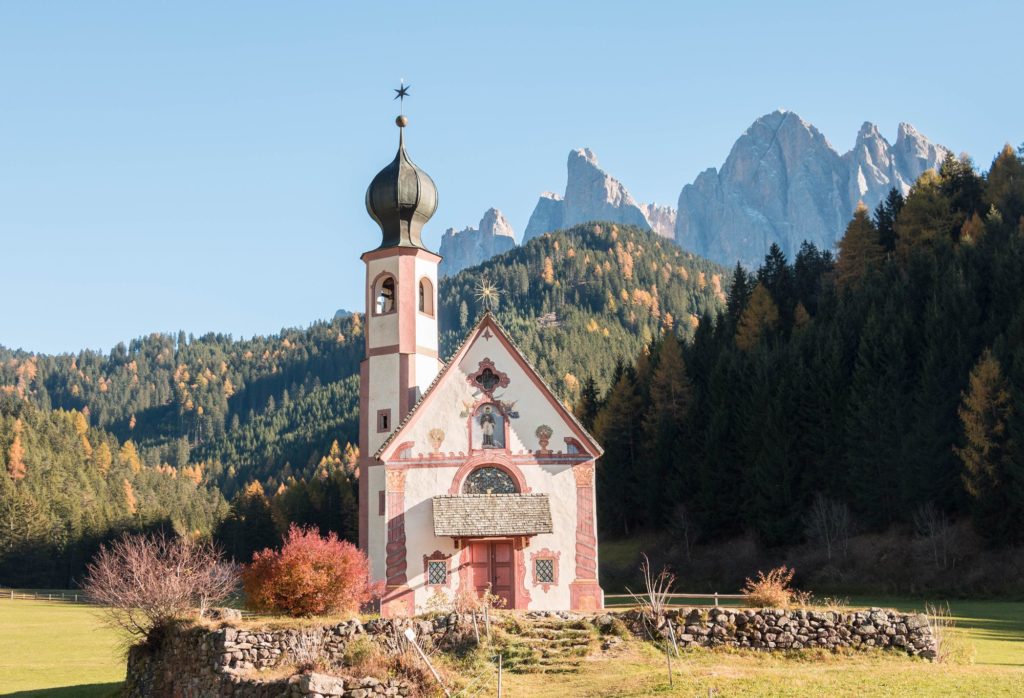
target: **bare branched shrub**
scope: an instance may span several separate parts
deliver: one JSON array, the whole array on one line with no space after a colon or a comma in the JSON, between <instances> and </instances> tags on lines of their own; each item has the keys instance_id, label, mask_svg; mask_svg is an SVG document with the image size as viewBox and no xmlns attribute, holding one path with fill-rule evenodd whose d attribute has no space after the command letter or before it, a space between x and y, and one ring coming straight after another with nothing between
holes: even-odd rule
<instances>
[{"instance_id":1,"label":"bare branched shrub","mask_svg":"<svg viewBox=\"0 0 1024 698\"><path fill-rule=\"evenodd\" d=\"M974 646L956 629L955 621L948 603L943 605L926 603L925 610L934 645L935 661L945 663L972 663L974 658Z\"/></svg>"},{"instance_id":2,"label":"bare branched shrub","mask_svg":"<svg viewBox=\"0 0 1024 698\"><path fill-rule=\"evenodd\" d=\"M88 566L83 588L88 598L104 608L109 624L127 631L130 636L150 637L153 631L199 610L200 616L206 609L227 599L238 588L239 576L237 567L222 560L220 551L213 544L192 538L161 534L126 534L108 546L103 546Z\"/></svg>"},{"instance_id":3,"label":"bare branched shrub","mask_svg":"<svg viewBox=\"0 0 1024 698\"><path fill-rule=\"evenodd\" d=\"M920 506L914 513L913 522L917 535L929 545L935 566L940 569L947 569L949 561L949 552L953 534L953 527L951 522L945 514L935 507L933 503L929 502Z\"/></svg>"},{"instance_id":4,"label":"bare branched shrub","mask_svg":"<svg viewBox=\"0 0 1024 698\"><path fill-rule=\"evenodd\" d=\"M805 532L808 540L823 547L826 553L826 557L830 562L834 555L846 556L851 532L851 518L848 506L844 503L832 500L819 493L815 496L810 509L804 518Z\"/></svg>"},{"instance_id":5,"label":"bare branched shrub","mask_svg":"<svg viewBox=\"0 0 1024 698\"><path fill-rule=\"evenodd\" d=\"M640 568L644 586L643 592L635 593L627 587L627 591L632 597L645 617L651 619L659 628L677 577L664 567L656 576L652 573L649 559L646 554L642 554L643 559Z\"/></svg>"},{"instance_id":6,"label":"bare branched shrub","mask_svg":"<svg viewBox=\"0 0 1024 698\"><path fill-rule=\"evenodd\" d=\"M742 591L748 604L755 607L787 608L793 605L807 605L811 595L807 592L800 592L790 587L795 571L784 565L766 573L759 571L756 580L748 578Z\"/></svg>"}]
</instances>

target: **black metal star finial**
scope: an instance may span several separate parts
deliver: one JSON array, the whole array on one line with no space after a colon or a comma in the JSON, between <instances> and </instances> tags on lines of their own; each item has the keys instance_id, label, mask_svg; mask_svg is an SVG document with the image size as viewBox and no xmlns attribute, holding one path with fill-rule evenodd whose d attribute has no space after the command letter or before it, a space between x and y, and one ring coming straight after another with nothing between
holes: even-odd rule
<instances>
[{"instance_id":1,"label":"black metal star finial","mask_svg":"<svg viewBox=\"0 0 1024 698\"><path fill-rule=\"evenodd\" d=\"M396 93L394 99L400 100L400 109L404 111L404 98L409 95L409 88L412 86L405 85L403 80L400 84L400 88L394 89Z\"/></svg>"}]
</instances>

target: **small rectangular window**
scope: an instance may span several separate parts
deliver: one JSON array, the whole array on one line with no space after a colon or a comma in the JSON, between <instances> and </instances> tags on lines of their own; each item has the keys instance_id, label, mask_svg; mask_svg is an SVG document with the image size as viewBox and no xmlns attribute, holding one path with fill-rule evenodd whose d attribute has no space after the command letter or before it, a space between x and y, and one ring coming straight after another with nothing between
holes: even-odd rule
<instances>
[{"instance_id":1,"label":"small rectangular window","mask_svg":"<svg viewBox=\"0 0 1024 698\"><path fill-rule=\"evenodd\" d=\"M535 560L537 583L544 584L550 584L554 583L554 560L545 558Z\"/></svg>"},{"instance_id":2,"label":"small rectangular window","mask_svg":"<svg viewBox=\"0 0 1024 698\"><path fill-rule=\"evenodd\" d=\"M390 413L390 409L383 409L377 411L377 429L378 433L389 432L391 427Z\"/></svg>"},{"instance_id":3,"label":"small rectangular window","mask_svg":"<svg viewBox=\"0 0 1024 698\"><path fill-rule=\"evenodd\" d=\"M427 580L428 585L446 585L448 572L447 567L447 562L443 560L428 561L427 572L428 579Z\"/></svg>"},{"instance_id":4,"label":"small rectangular window","mask_svg":"<svg viewBox=\"0 0 1024 698\"><path fill-rule=\"evenodd\" d=\"M378 499L379 505L378 507L379 511L379 515L381 516L385 515L386 509L386 505L385 490L380 490Z\"/></svg>"}]
</instances>

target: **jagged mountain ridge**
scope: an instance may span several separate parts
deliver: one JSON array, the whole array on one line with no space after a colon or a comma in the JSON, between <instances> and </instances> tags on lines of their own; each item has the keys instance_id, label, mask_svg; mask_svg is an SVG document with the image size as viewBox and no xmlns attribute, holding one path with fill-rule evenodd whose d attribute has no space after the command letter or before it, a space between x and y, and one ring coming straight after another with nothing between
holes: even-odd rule
<instances>
[{"instance_id":1,"label":"jagged mountain ridge","mask_svg":"<svg viewBox=\"0 0 1024 698\"><path fill-rule=\"evenodd\" d=\"M757 119L735 143L720 171L709 167L681 191L674 233L677 244L727 266L738 262L755 269L772 243L776 241L791 258L805 239L824 249L832 249L860 200L873 209L893 186L904 193L926 169L937 168L950 150L929 140L908 124L900 123L896 142L891 145L869 121L862 126L853 149L840 155L819 130L792 112L780 110Z\"/></svg>"},{"instance_id":2,"label":"jagged mountain ridge","mask_svg":"<svg viewBox=\"0 0 1024 698\"><path fill-rule=\"evenodd\" d=\"M601 168L593 151L587 148L570 151L567 162L567 182L564 196L549 192L542 193L530 218L523 238L524 242L545 233L592 221L602 221L635 226L645 230L652 230L665 237L674 237L675 212L671 207L637 202L624 185Z\"/></svg>"},{"instance_id":3,"label":"jagged mountain ridge","mask_svg":"<svg viewBox=\"0 0 1024 698\"><path fill-rule=\"evenodd\" d=\"M494 256L515 248L517 244L514 231L501 211L491 207L483 216L477 228L467 227L460 231L448 227L442 237L439 253L443 258L439 268L439 276L450 276L466 268L480 263Z\"/></svg>"}]
</instances>

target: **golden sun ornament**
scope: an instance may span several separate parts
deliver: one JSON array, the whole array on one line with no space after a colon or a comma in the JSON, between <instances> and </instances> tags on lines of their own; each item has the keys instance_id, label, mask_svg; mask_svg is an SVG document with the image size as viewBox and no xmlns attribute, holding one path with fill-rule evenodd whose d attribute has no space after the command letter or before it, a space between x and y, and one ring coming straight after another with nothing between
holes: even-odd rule
<instances>
[{"instance_id":1,"label":"golden sun ornament","mask_svg":"<svg viewBox=\"0 0 1024 698\"><path fill-rule=\"evenodd\" d=\"M475 297L485 312L493 311L497 306L500 294L500 292L496 285L492 283L489 279L483 278L476 285Z\"/></svg>"}]
</instances>

